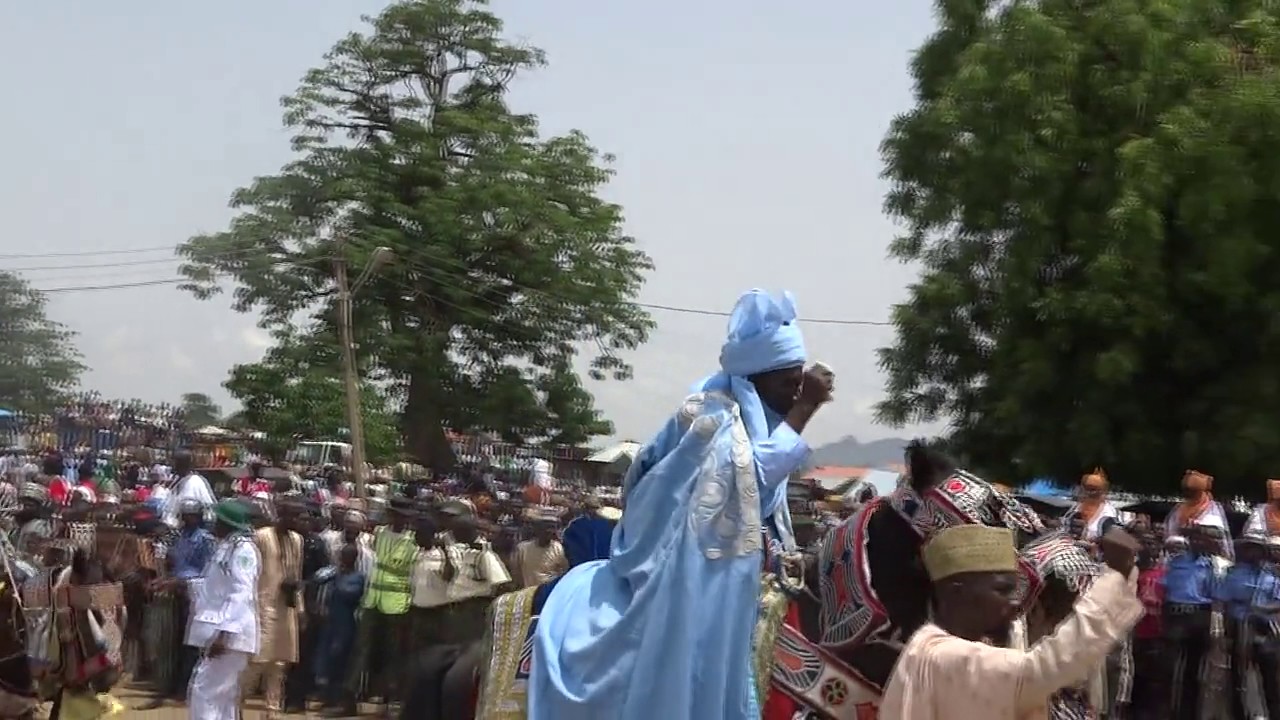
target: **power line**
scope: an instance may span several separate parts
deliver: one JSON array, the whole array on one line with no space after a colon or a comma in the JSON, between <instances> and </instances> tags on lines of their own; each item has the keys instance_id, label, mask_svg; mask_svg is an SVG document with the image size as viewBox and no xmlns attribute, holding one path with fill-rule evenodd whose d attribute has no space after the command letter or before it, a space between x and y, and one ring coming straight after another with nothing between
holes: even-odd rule
<instances>
[{"instance_id":1,"label":"power line","mask_svg":"<svg viewBox=\"0 0 1280 720\"><path fill-rule=\"evenodd\" d=\"M0 268L2 272L21 273L33 271L41 271L130 267L137 266L150 266L171 263L191 263L194 259L176 255L167 258L136 260L113 262L97 262L78 264L66 264ZM249 247L234 249L217 253L217 260L239 259L261 254L258 248ZM154 250L177 250L178 245L157 248L115 251L103 251L103 254L144 252ZM13 259L33 259L45 256L36 256L0 255L0 260ZM67 254L66 257L77 257L77 254Z\"/></svg>"},{"instance_id":2,"label":"power line","mask_svg":"<svg viewBox=\"0 0 1280 720\"><path fill-rule=\"evenodd\" d=\"M45 258L72 257L82 257L102 255L120 255L137 254L167 250L176 250L177 245L168 245L143 248L90 251L60 252L54 253L24 254L6 254L0 255L0 260L38 259Z\"/></svg>"},{"instance_id":3,"label":"power line","mask_svg":"<svg viewBox=\"0 0 1280 720\"><path fill-rule=\"evenodd\" d=\"M100 291L183 283L189 281L184 278L174 278L127 283L59 287L43 289L39 288L35 289L37 292L50 294L89 291Z\"/></svg>"},{"instance_id":4,"label":"power line","mask_svg":"<svg viewBox=\"0 0 1280 720\"><path fill-rule=\"evenodd\" d=\"M120 275L135 271L118 269L109 271L105 274L91 273L87 277L82 273L74 273L69 276L44 276L36 279L41 282L60 281L78 284L64 288L53 288L54 291L62 290L71 291L79 289L81 283L87 285L100 281L104 281L102 289L125 288L139 286L129 282L120 282ZM102 268L126 268L136 266L170 263L179 263L186 264L189 260L182 258L159 260L56 266L9 268L0 267L0 273L20 274L30 270L42 270L81 269L94 270ZM327 262L327 258L318 258L313 260L277 261L270 263L271 268L295 267L300 269L311 263L323 260ZM248 256L257 252L252 247L223 254L218 260L239 259L240 256ZM149 280L153 284L176 283L189 281L185 278ZM118 282L107 282L114 280Z\"/></svg>"},{"instance_id":5,"label":"power line","mask_svg":"<svg viewBox=\"0 0 1280 720\"><path fill-rule=\"evenodd\" d=\"M642 308L680 313L720 317L729 317L731 313L727 312L667 305L636 302L636 305ZM842 325L851 326L893 326L890 321L880 321L824 318L799 318L799 322L810 324Z\"/></svg>"},{"instance_id":6,"label":"power line","mask_svg":"<svg viewBox=\"0 0 1280 720\"><path fill-rule=\"evenodd\" d=\"M121 289L181 283L188 280L184 278L175 278L125 283L110 283L98 285L75 285L37 290L46 293L59 293ZM11 273L38 270L83 269L112 268L161 264L182 260L177 258L167 258L160 260L150 260L58 266L41 266L11 269ZM653 310L712 317L730 317L730 312L663 304L636 302L637 307ZM859 320L835 318L800 318L799 322L814 325L885 327L892 326L890 321ZM163 246L158 248L110 251L103 251L97 254L114 254L137 253L162 249L175 249L177 246ZM523 288L526 293L550 295L536 288ZM0 259L23 257L43 257L35 255L28 256L0 255ZM65 255L50 255L46 257L56 257ZM73 253L64 256L77 256ZM293 264L286 261L280 264ZM422 270L415 265L414 269Z\"/></svg>"},{"instance_id":7,"label":"power line","mask_svg":"<svg viewBox=\"0 0 1280 720\"><path fill-rule=\"evenodd\" d=\"M3 268L7 272L22 273L34 271L110 268L114 268L172 263L179 262L187 262L182 258L175 257L162 259L119 262L59 265L53 265Z\"/></svg>"},{"instance_id":8,"label":"power line","mask_svg":"<svg viewBox=\"0 0 1280 720\"><path fill-rule=\"evenodd\" d=\"M732 314L729 312L660 304L636 302L635 305L646 309L716 317L728 317ZM854 326L892 326L892 322L880 321L824 318L799 318L799 322L808 324ZM549 293L533 286L517 286L519 292L529 295L541 296L556 301L561 300ZM452 265L464 273L468 267L460 261L441 258L433 258L432 262ZM408 263L411 269L430 275L432 270L415 263Z\"/></svg>"},{"instance_id":9,"label":"power line","mask_svg":"<svg viewBox=\"0 0 1280 720\"><path fill-rule=\"evenodd\" d=\"M57 287L53 288L35 288L38 293L65 293L87 291L101 291L175 284L189 282L188 278L171 278L125 283ZM645 309L688 314L717 317L729 317L732 313L705 309L660 304L638 302L634 304ZM891 326L892 322L830 318L800 318L799 322L811 324L854 326Z\"/></svg>"}]
</instances>

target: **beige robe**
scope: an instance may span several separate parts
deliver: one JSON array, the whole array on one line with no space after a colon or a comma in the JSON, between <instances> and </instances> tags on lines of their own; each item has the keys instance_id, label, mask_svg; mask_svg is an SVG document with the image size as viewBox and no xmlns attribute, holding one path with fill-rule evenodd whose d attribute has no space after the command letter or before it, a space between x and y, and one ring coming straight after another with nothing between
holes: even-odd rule
<instances>
[{"instance_id":1,"label":"beige robe","mask_svg":"<svg viewBox=\"0 0 1280 720\"><path fill-rule=\"evenodd\" d=\"M257 601L260 644L253 662L274 662L297 663L299 650L299 615L302 610L303 596L301 590L302 538L292 530L282 537L275 528L267 527L257 530L253 537L261 558L257 592ZM299 583L293 608L288 606L280 585L287 580Z\"/></svg>"},{"instance_id":2,"label":"beige robe","mask_svg":"<svg viewBox=\"0 0 1280 720\"><path fill-rule=\"evenodd\" d=\"M1136 593L1136 571L1128 580L1109 568L1076 603L1074 613L1053 632L1026 651L1000 648L955 637L929 623L914 634L900 656L880 706L880 720L1035 720L1047 717L1048 698L1059 689L1081 684L1145 613Z\"/></svg>"},{"instance_id":3,"label":"beige robe","mask_svg":"<svg viewBox=\"0 0 1280 720\"><path fill-rule=\"evenodd\" d=\"M522 587L530 587L537 586L557 577L568 569L563 546L560 541L552 539L548 545L542 546L532 539L519 543L514 554L514 574Z\"/></svg>"}]
</instances>

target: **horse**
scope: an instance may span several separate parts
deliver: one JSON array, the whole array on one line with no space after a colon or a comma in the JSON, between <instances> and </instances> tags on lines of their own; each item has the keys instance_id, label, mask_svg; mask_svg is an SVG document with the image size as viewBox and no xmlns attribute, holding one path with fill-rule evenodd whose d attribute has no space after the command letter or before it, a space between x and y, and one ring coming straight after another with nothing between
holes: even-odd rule
<instances>
[{"instance_id":1,"label":"horse","mask_svg":"<svg viewBox=\"0 0 1280 720\"><path fill-rule=\"evenodd\" d=\"M17 564L9 550L11 546L6 543L0 551L7 553L4 559L5 571L0 577L0 718L32 718L41 703L36 691L27 652L25 619L18 593L21 585L33 570Z\"/></svg>"},{"instance_id":2,"label":"horse","mask_svg":"<svg viewBox=\"0 0 1280 720\"><path fill-rule=\"evenodd\" d=\"M892 494L872 500L825 538L818 563L822 593L820 645L834 660L850 669L860 682L859 692L872 695L874 705L887 685L898 657L910 636L928 621L932 584L922 564L921 549L940 530L962 524L980 524L1012 529L1019 552L1019 593L1023 610L1038 605L1049 617L1063 616L1100 567L1066 535L1046 528L1035 513L1002 490L957 467L948 457L918 441L907 448L908 476Z\"/></svg>"},{"instance_id":3,"label":"horse","mask_svg":"<svg viewBox=\"0 0 1280 720\"><path fill-rule=\"evenodd\" d=\"M20 588L20 612L24 633L24 655L36 695L53 700L51 720L58 720L64 700L75 695L95 696L110 689L120 679L122 638L125 617L123 585L115 580L109 557L99 552L99 543L104 539L90 513L67 513L60 524L59 537L35 545L44 560L43 567L34 568Z\"/></svg>"},{"instance_id":4,"label":"horse","mask_svg":"<svg viewBox=\"0 0 1280 720\"><path fill-rule=\"evenodd\" d=\"M408 685L411 689L401 709L401 720L499 718L523 717L524 708L519 706L521 695L519 688L527 677L532 655L531 640L540 607L554 586L552 582L499 596L490 610L489 630L485 638L461 647L447 646L426 649L413 659ZM765 617L757 628L757 637L770 646L782 647L789 641L814 649L821 608L816 551L791 557L790 573L796 575L792 581L782 582L775 576L766 576L762 582L762 594L772 601L775 611L762 613ZM799 628L784 628L778 610L788 603L795 603ZM574 565L600 557L572 557L570 564ZM766 664L772 655L766 651Z\"/></svg>"},{"instance_id":5,"label":"horse","mask_svg":"<svg viewBox=\"0 0 1280 720\"><path fill-rule=\"evenodd\" d=\"M824 539L816 556L805 562L795 584L767 576L762 584L762 614L756 633L759 691L766 709L776 696L787 699L800 715L817 718L872 717L905 640L927 621L931 585L919 555L925 541L942 528L972 522L1015 529L1024 554L1020 563L1020 593L1029 600L1040 596L1046 574L1068 549L1063 544L1043 545L1049 535L1035 513L981 479L957 469L947 457L920 444L908 448L909 480L890 495L872 500ZM411 684L420 693L405 703L403 718L523 718L520 687L532 659L528 642L537 613L536 591L530 590L496 600L488 639L462 649L434 650ZM800 628L783 624L777 609L795 603ZM1024 553L1028 547L1044 549L1045 566L1039 568ZM477 694L483 707L475 710Z\"/></svg>"}]
</instances>

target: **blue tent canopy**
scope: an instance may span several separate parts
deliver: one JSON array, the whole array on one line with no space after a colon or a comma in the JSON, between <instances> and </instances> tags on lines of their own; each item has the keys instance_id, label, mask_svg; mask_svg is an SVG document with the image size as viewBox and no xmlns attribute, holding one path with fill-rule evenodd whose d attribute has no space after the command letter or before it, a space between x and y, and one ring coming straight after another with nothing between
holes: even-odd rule
<instances>
[{"instance_id":1,"label":"blue tent canopy","mask_svg":"<svg viewBox=\"0 0 1280 720\"><path fill-rule=\"evenodd\" d=\"M6 419L14 417L14 412L10 411L0 407L0 419Z\"/></svg>"},{"instance_id":2,"label":"blue tent canopy","mask_svg":"<svg viewBox=\"0 0 1280 720\"><path fill-rule=\"evenodd\" d=\"M1042 477L1033 480L1024 486L1019 490L1019 494L1038 496L1061 497L1072 497L1072 489L1059 487L1051 478Z\"/></svg>"}]
</instances>

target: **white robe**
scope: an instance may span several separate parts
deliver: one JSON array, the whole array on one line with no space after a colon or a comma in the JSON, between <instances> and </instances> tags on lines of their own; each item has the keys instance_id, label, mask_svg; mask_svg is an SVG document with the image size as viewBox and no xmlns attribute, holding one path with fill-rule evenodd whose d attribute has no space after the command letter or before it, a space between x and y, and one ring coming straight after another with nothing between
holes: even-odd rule
<instances>
[{"instance_id":1,"label":"white robe","mask_svg":"<svg viewBox=\"0 0 1280 720\"><path fill-rule=\"evenodd\" d=\"M1121 514L1115 506L1109 501L1105 501L1099 510L1084 528L1081 539L1090 542L1095 542L1101 537L1104 521L1109 518L1118 523L1122 522ZM1079 505L1077 502L1063 517L1064 524L1079 514Z\"/></svg>"},{"instance_id":2,"label":"white robe","mask_svg":"<svg viewBox=\"0 0 1280 720\"><path fill-rule=\"evenodd\" d=\"M228 651L216 658L202 657L194 670L189 685L188 707L190 720L239 720L240 692L240 678L249 664L250 656L247 652Z\"/></svg>"},{"instance_id":3,"label":"white robe","mask_svg":"<svg viewBox=\"0 0 1280 720\"><path fill-rule=\"evenodd\" d=\"M198 502L205 508L205 518L206 522L212 521L212 510L217 501L209 483L202 475L191 473L178 481L171 492L165 498L165 507L162 520L172 527L178 527L180 523L180 512L181 504L186 500L193 500Z\"/></svg>"},{"instance_id":4,"label":"white robe","mask_svg":"<svg viewBox=\"0 0 1280 720\"><path fill-rule=\"evenodd\" d=\"M1219 552L1222 557L1234 559L1234 547L1227 515L1221 504L1216 501L1211 501L1207 507L1197 516L1190 521L1192 525L1204 525L1219 528L1223 534L1222 544ZM1182 536L1184 528L1179 525L1179 505L1174 506L1166 519L1166 538L1176 536Z\"/></svg>"},{"instance_id":5,"label":"white robe","mask_svg":"<svg viewBox=\"0 0 1280 720\"><path fill-rule=\"evenodd\" d=\"M1266 519L1266 510L1269 503L1264 503L1255 506L1246 522L1243 531L1245 533L1260 533L1266 535L1271 535Z\"/></svg>"}]
</instances>

